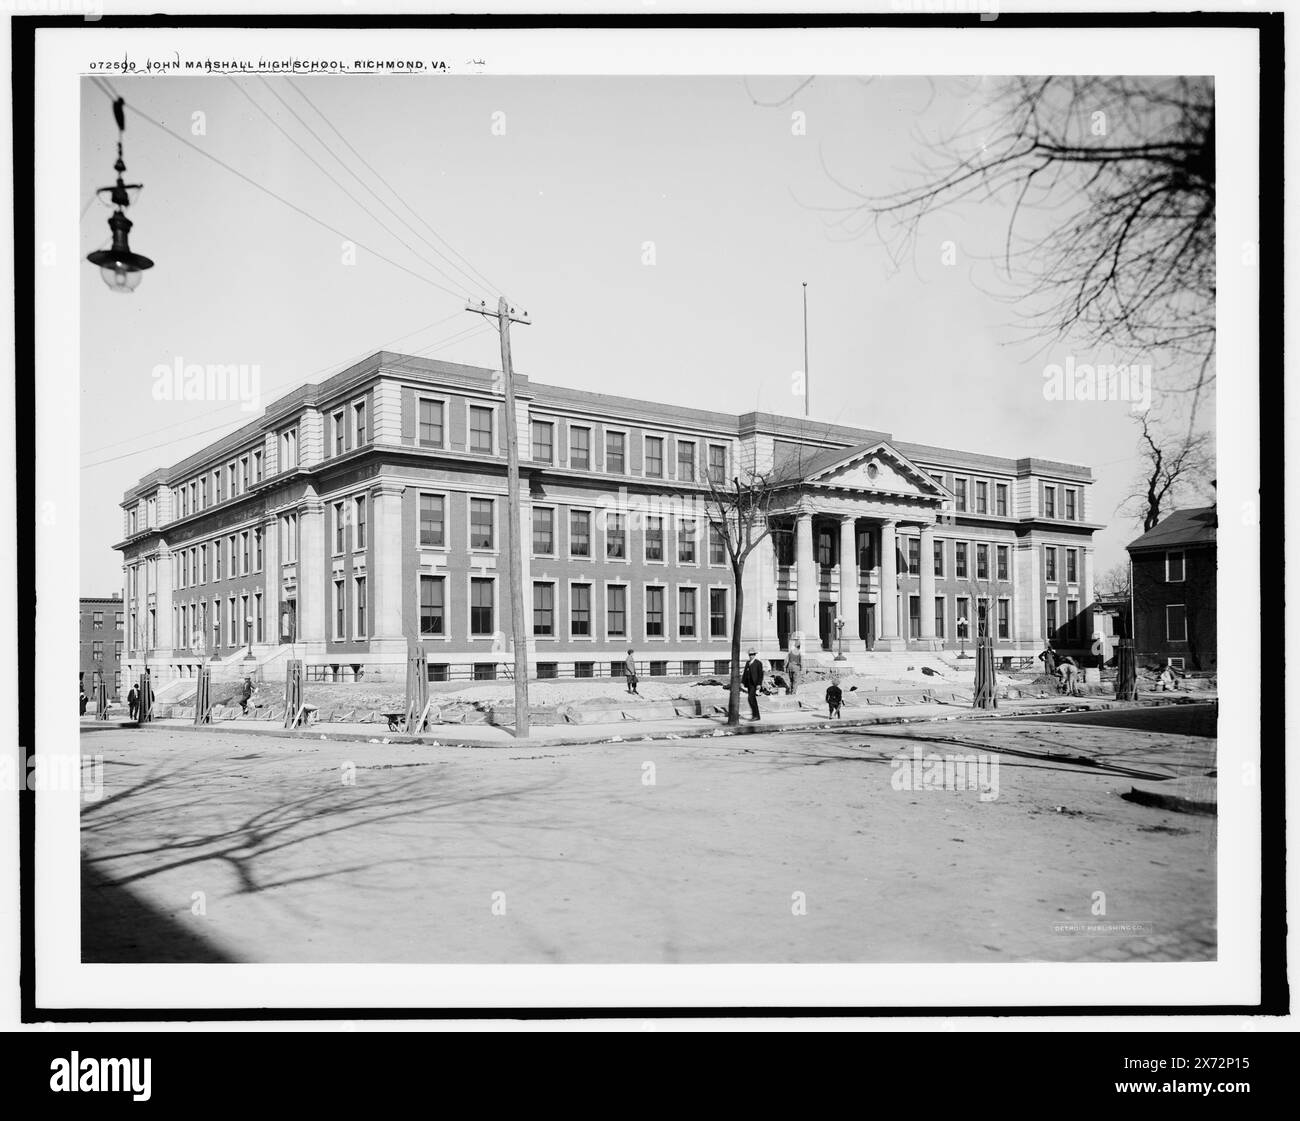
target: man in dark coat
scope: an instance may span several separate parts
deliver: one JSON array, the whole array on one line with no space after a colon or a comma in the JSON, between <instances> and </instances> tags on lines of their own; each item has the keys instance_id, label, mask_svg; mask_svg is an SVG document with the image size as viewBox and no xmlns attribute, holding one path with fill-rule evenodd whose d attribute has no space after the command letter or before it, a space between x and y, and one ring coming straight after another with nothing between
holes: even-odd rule
<instances>
[{"instance_id":1,"label":"man in dark coat","mask_svg":"<svg viewBox=\"0 0 1300 1121\"><path fill-rule=\"evenodd\" d=\"M758 722L761 718L757 700L757 692L763 683L764 669L762 662L758 659L756 650L751 648L748 652L748 659L742 671L741 680L742 687L746 690L751 712L751 720Z\"/></svg>"},{"instance_id":2,"label":"man in dark coat","mask_svg":"<svg viewBox=\"0 0 1300 1121\"><path fill-rule=\"evenodd\" d=\"M138 694L136 688L132 686L127 695L127 700L129 711L130 719L134 721L137 717L139 702Z\"/></svg>"},{"instance_id":3,"label":"man in dark coat","mask_svg":"<svg viewBox=\"0 0 1300 1121\"><path fill-rule=\"evenodd\" d=\"M787 694L792 695L797 692L798 678L802 675L803 663L803 658L800 640L796 637L792 639L785 666L788 681Z\"/></svg>"}]
</instances>

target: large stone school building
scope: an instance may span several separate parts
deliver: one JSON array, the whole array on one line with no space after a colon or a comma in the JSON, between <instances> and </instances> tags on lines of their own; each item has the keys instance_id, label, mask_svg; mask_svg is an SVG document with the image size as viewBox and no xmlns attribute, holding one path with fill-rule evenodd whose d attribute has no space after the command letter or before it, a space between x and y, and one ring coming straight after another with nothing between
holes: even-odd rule
<instances>
[{"instance_id":1,"label":"large stone school building","mask_svg":"<svg viewBox=\"0 0 1300 1121\"><path fill-rule=\"evenodd\" d=\"M515 416L506 416L498 371L381 352L318 384L304 385L271 404L262 416L179 463L147 474L124 495L122 540L128 681L147 663L159 679L194 676L205 661L237 672L302 657L312 678L403 675L409 645L424 644L431 679L492 678L512 662L510 613L525 613L531 672L542 677L616 674L629 646L649 674L721 673L729 666L734 590L725 550L706 517L707 479L727 480L755 468L784 480L771 505L774 533L751 554L745 576L742 641L778 664L796 633L812 656L842 648L858 662L885 651L961 652L986 632L1000 655L1032 655L1050 638L1061 645L1087 646L1094 568L1089 468L1033 458L1004 458L896 440L891 434L756 412L735 415L538 384L517 375ZM523 603L514 603L506 577L506 425L518 432L522 476Z\"/></svg>"}]
</instances>

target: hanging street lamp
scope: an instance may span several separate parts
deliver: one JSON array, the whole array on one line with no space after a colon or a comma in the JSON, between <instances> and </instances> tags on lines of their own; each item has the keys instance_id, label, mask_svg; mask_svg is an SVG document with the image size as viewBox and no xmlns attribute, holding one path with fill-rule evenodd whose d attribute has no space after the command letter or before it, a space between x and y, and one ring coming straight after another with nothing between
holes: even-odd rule
<instances>
[{"instance_id":1,"label":"hanging street lamp","mask_svg":"<svg viewBox=\"0 0 1300 1121\"><path fill-rule=\"evenodd\" d=\"M127 237L133 224L126 216L125 211L137 198L143 184L126 184L123 179L126 168L123 158L122 135L124 131L124 99L118 98L113 105L114 116L119 130L118 155L114 167L117 173L115 186L100 188L97 193L101 200L115 209L108 220L112 236L111 248L90 253L86 259L99 268L105 284L114 292L129 293L137 288L145 271L155 263L149 258L131 251Z\"/></svg>"}]
</instances>

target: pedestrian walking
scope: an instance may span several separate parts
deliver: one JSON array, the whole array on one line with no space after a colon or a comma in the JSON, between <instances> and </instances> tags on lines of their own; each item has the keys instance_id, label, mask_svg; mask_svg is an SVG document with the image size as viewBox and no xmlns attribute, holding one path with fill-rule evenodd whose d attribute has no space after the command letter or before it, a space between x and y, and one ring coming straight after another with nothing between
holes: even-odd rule
<instances>
[{"instance_id":1,"label":"pedestrian walking","mask_svg":"<svg viewBox=\"0 0 1300 1121\"><path fill-rule=\"evenodd\" d=\"M246 676L244 680L239 699L241 705L242 713L247 715L249 701L251 700L255 690L250 676Z\"/></svg>"},{"instance_id":2,"label":"pedestrian walking","mask_svg":"<svg viewBox=\"0 0 1300 1121\"><path fill-rule=\"evenodd\" d=\"M794 695L797 690L798 679L802 672L803 664L803 658L800 640L796 636L792 642L786 661L785 668L787 679L787 695Z\"/></svg>"},{"instance_id":3,"label":"pedestrian walking","mask_svg":"<svg viewBox=\"0 0 1300 1121\"><path fill-rule=\"evenodd\" d=\"M627 688L627 693L639 696L638 688L637 667L634 655L634 650L630 647L627 652L627 657L625 663L625 676Z\"/></svg>"},{"instance_id":4,"label":"pedestrian walking","mask_svg":"<svg viewBox=\"0 0 1300 1121\"><path fill-rule=\"evenodd\" d=\"M762 686L764 671L763 663L758 659L756 650L752 648L748 651L748 659L742 673L741 680L742 687L747 691L752 721L759 721L761 718L757 698L757 692Z\"/></svg>"},{"instance_id":5,"label":"pedestrian walking","mask_svg":"<svg viewBox=\"0 0 1300 1121\"><path fill-rule=\"evenodd\" d=\"M828 718L840 718L843 699L843 694L838 682L833 680L827 689L825 697L828 708Z\"/></svg>"},{"instance_id":6,"label":"pedestrian walking","mask_svg":"<svg viewBox=\"0 0 1300 1121\"><path fill-rule=\"evenodd\" d=\"M132 686L127 695L127 701L129 712L129 716L132 721L136 720L139 706L139 698L136 688Z\"/></svg>"}]
</instances>

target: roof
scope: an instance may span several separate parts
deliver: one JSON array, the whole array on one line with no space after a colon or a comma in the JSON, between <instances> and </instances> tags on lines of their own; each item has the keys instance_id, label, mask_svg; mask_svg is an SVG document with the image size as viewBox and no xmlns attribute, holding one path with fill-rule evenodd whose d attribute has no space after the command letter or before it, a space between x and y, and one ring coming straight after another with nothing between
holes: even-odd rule
<instances>
[{"instance_id":1,"label":"roof","mask_svg":"<svg viewBox=\"0 0 1300 1121\"><path fill-rule=\"evenodd\" d=\"M1205 507L1176 511L1127 546L1129 550L1160 549L1175 546L1216 545L1217 507Z\"/></svg>"}]
</instances>

